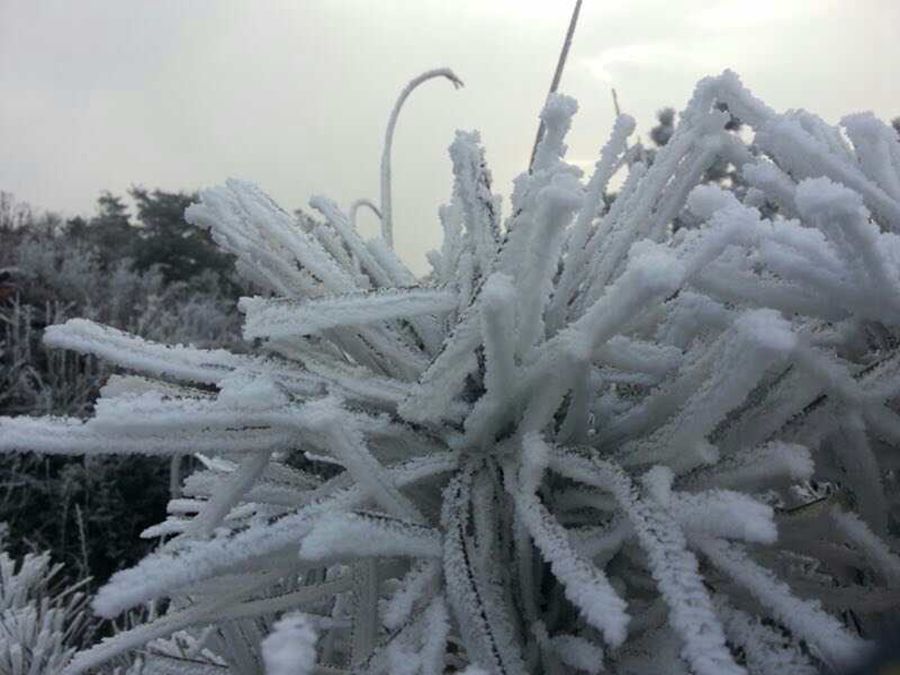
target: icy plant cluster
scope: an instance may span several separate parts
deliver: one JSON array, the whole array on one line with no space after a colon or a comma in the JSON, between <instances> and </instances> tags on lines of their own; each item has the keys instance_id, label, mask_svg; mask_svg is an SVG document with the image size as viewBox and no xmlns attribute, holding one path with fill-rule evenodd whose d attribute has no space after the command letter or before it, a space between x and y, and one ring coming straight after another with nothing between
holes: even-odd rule
<instances>
[{"instance_id":1,"label":"icy plant cluster","mask_svg":"<svg viewBox=\"0 0 900 675\"><path fill-rule=\"evenodd\" d=\"M71 659L76 650L75 646L87 624L86 596L80 587L59 588L57 581L62 568L60 564L52 564L48 553L27 554L18 562L3 549L4 531L0 531L0 671L6 675L41 675L60 672Z\"/></svg>"},{"instance_id":2,"label":"icy plant cluster","mask_svg":"<svg viewBox=\"0 0 900 675\"><path fill-rule=\"evenodd\" d=\"M164 614L74 656L65 673L82 673L144 644L191 667L183 672L284 673L659 673L805 675L850 664L862 654L881 613L900 601L900 561L894 547L900 377L900 146L892 129L868 114L848 115L837 128L804 111L778 114L751 95L732 72L701 81L666 144L652 160L629 140L635 122L622 114L589 177L566 161L564 139L577 105L565 96L551 96L541 114L545 131L531 167L516 180L509 216L502 220L477 133L458 133L450 148L454 177L451 202L440 210L445 239L426 278L417 280L391 249L391 208L381 208L384 237L363 241L350 214L323 196L309 202L321 217L298 222L253 185L234 180L205 192L185 216L237 257L240 271L268 295L243 299L244 335L259 348L254 355L157 344L82 319L47 329L46 344L96 355L141 375L117 375L107 383L92 419L12 418L0 420L0 447L11 452L194 454L203 466L187 478L167 520L144 534L168 538L152 556L113 577L94 599L94 611L109 618L148 601L168 599ZM705 170L724 160L741 180L708 185ZM383 185L390 203L389 152ZM624 174L613 199L610 180Z\"/></svg>"}]
</instances>

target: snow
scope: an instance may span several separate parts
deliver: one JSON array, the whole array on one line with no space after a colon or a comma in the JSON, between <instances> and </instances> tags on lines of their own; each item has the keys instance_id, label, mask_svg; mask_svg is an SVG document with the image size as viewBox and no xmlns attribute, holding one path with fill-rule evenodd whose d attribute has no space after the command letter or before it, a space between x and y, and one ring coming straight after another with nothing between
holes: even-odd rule
<instances>
[{"instance_id":1,"label":"snow","mask_svg":"<svg viewBox=\"0 0 900 675\"><path fill-rule=\"evenodd\" d=\"M217 403L227 408L236 408L257 411L279 408L287 405L289 401L285 393L272 379L261 377L251 379L240 377L230 377L220 381Z\"/></svg>"},{"instance_id":2,"label":"snow","mask_svg":"<svg viewBox=\"0 0 900 675\"><path fill-rule=\"evenodd\" d=\"M300 550L300 557L310 560L320 560L348 555L364 557L371 556L391 556L438 557L442 556L442 541L438 531L409 522L395 521L363 514L330 514L317 520L311 531L304 537Z\"/></svg>"},{"instance_id":3,"label":"snow","mask_svg":"<svg viewBox=\"0 0 900 675\"><path fill-rule=\"evenodd\" d=\"M686 206L692 213L702 220L708 220L716 212L731 206L740 205L732 193L713 185L699 185L689 192Z\"/></svg>"},{"instance_id":4,"label":"snow","mask_svg":"<svg viewBox=\"0 0 900 675\"><path fill-rule=\"evenodd\" d=\"M301 612L292 612L284 616L273 625L272 630L262 643L261 647L267 675L310 675L315 671L316 657L315 647L318 636L308 620Z\"/></svg>"},{"instance_id":5,"label":"snow","mask_svg":"<svg viewBox=\"0 0 900 675\"><path fill-rule=\"evenodd\" d=\"M380 291L365 295L300 301L260 298L242 298L239 307L246 316L243 336L247 339L262 337L273 339L304 335L314 335L337 328L370 324L427 314L439 316L456 308L457 298L453 291L437 289L405 289L403 290Z\"/></svg>"}]
</instances>

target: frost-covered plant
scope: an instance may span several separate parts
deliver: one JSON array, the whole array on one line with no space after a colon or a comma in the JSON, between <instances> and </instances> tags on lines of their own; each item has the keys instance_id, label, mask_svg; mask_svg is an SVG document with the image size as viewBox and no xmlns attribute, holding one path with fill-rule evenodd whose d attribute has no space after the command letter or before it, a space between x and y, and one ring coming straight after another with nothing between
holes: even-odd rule
<instances>
[{"instance_id":1,"label":"frost-covered plant","mask_svg":"<svg viewBox=\"0 0 900 675\"><path fill-rule=\"evenodd\" d=\"M49 553L27 554L20 560L13 559L3 548L6 533L4 525L0 535L0 671L6 675L58 675L70 660L87 624L87 600L79 585L61 589L58 582L62 564L51 564Z\"/></svg>"},{"instance_id":2,"label":"frost-covered plant","mask_svg":"<svg viewBox=\"0 0 900 675\"><path fill-rule=\"evenodd\" d=\"M477 133L459 132L450 148L454 174L452 200L440 212L445 238L426 279L416 279L383 238L361 240L347 214L324 196L309 202L324 220L298 222L255 187L237 180L204 192L186 216L237 257L240 272L272 295L243 299L244 335L259 346L255 356L154 343L81 319L48 329L48 345L90 353L144 375L111 378L91 420L6 418L0 421L0 448L49 453L196 453L204 467L188 477L167 521L144 534L171 537L156 553L112 578L93 601L96 612L109 618L149 600L169 599L165 614L76 655L66 672L84 673L116 655L172 634L187 635L206 672L261 673L266 660L276 673L291 652L304 673L315 642L317 673L547 672L694 673L701 675L810 673L849 664L866 648L858 628L900 600L900 562L894 548L900 357L900 147L892 129L868 114L850 115L837 128L804 111L776 114L727 73L701 81L671 136L648 167L626 148L635 122L621 115L588 180L563 158L575 101L554 94L541 114L545 130L530 171L516 179L511 214L502 222ZM742 175L741 190L702 183L708 167L725 159ZM727 129L734 115L753 131L752 145ZM627 173L614 202L604 199L611 176Z\"/></svg>"}]
</instances>

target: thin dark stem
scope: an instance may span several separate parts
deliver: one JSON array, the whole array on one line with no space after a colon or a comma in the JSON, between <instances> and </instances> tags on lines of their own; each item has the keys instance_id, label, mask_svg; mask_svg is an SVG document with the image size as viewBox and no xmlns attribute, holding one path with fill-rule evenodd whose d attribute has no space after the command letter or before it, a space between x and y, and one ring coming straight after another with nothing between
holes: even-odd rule
<instances>
[{"instance_id":1,"label":"thin dark stem","mask_svg":"<svg viewBox=\"0 0 900 675\"><path fill-rule=\"evenodd\" d=\"M611 90L614 109L617 119L621 114L621 112L618 100L616 89L612 88Z\"/></svg>"},{"instance_id":2,"label":"thin dark stem","mask_svg":"<svg viewBox=\"0 0 900 675\"><path fill-rule=\"evenodd\" d=\"M582 0L576 0L572 15L569 24L548 94L548 97L557 91L562 75L568 55L579 16ZM529 164L529 172L531 171L536 154L537 149L543 137L545 129L543 119L539 126L533 147Z\"/></svg>"}]
</instances>

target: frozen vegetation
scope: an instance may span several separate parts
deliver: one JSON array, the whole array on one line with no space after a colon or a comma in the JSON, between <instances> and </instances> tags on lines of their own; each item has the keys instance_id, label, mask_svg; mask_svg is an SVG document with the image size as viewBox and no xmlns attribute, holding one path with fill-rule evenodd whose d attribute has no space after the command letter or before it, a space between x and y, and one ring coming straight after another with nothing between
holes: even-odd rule
<instances>
[{"instance_id":1,"label":"frozen vegetation","mask_svg":"<svg viewBox=\"0 0 900 675\"><path fill-rule=\"evenodd\" d=\"M61 672L76 650L74 645L84 638L88 625L86 606L87 598L81 584L69 587L61 586L59 580L62 564L51 564L49 554L28 554L17 562L3 549L7 534L4 527L0 532L0 672L9 675L36 675Z\"/></svg>"},{"instance_id":2,"label":"frozen vegetation","mask_svg":"<svg viewBox=\"0 0 900 675\"><path fill-rule=\"evenodd\" d=\"M417 280L392 250L389 133L382 178L382 237L365 242L353 226L360 201L347 210L321 195L309 202L318 215L297 220L250 183L233 180L203 192L185 215L237 258L237 269L262 293L239 303L252 354L154 342L81 318L47 329L45 344L99 357L132 373L111 376L90 419L9 417L0 420L0 449L52 454L197 456L201 468L187 476L166 520L143 533L164 542L136 566L116 574L93 599L93 611L108 618L152 602L166 610L73 656L62 672L83 674L139 649L133 673L440 673L803 674L844 669L865 654L887 611L900 605L900 558L896 555L900 372L900 148L895 130L866 113L846 116L838 128L805 111L775 113L728 73L701 81L683 113L663 115L655 154L628 140L636 124L622 114L589 176L567 162L564 140L578 106L570 97L552 95L541 113L545 131L531 167L515 180L509 215L502 219L477 132L459 132L449 148L454 171L451 201L439 211L445 238L427 277Z\"/></svg>"}]
</instances>

